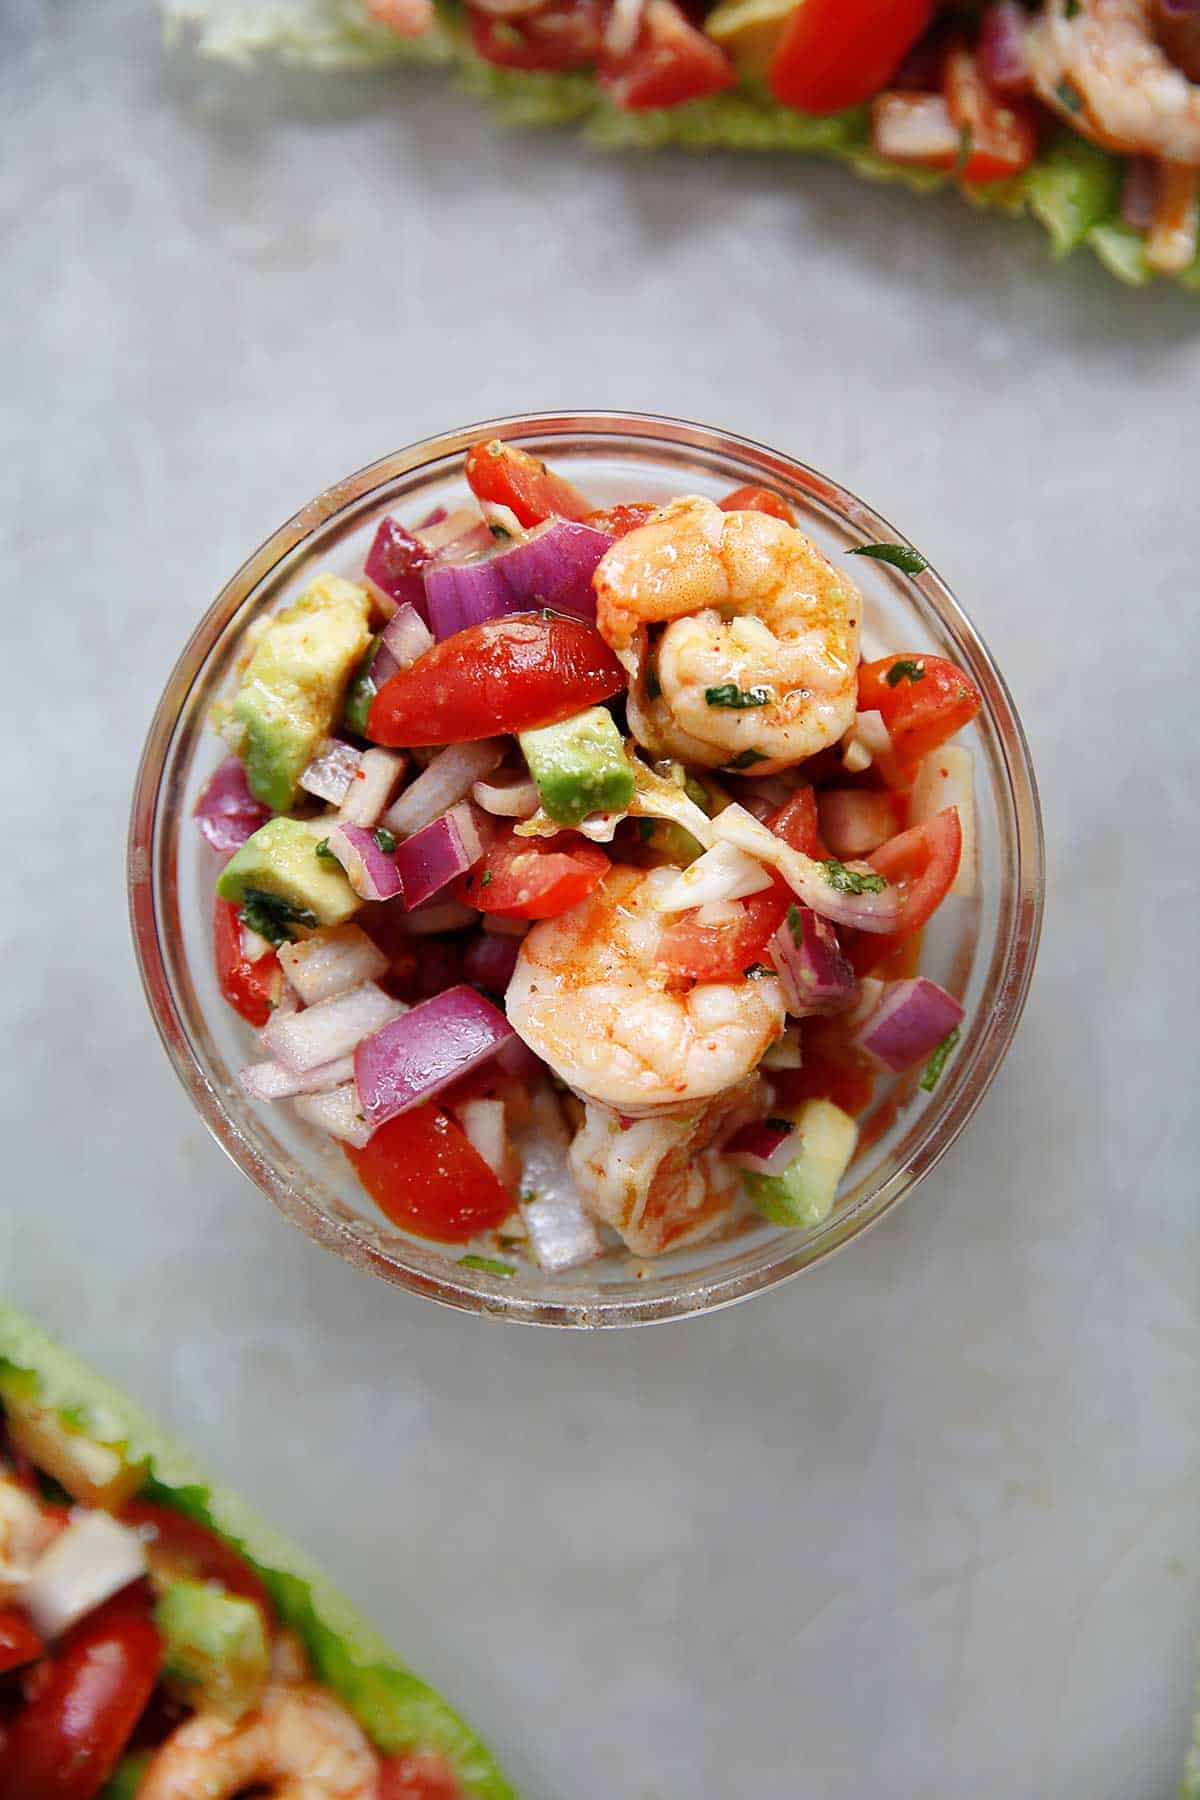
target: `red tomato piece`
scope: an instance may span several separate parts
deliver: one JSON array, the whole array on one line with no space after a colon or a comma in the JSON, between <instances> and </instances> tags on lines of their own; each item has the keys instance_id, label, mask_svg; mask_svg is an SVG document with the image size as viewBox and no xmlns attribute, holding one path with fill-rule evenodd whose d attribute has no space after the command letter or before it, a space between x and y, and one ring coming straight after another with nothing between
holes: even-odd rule
<instances>
[{"instance_id":1,"label":"red tomato piece","mask_svg":"<svg viewBox=\"0 0 1200 1800\"><path fill-rule=\"evenodd\" d=\"M902 889L902 911L897 931L886 934L860 934L846 951L853 968L860 977L875 970L897 955L903 943L926 924L952 884L961 859L962 833L957 809L952 806L889 840L866 859L872 867Z\"/></svg>"},{"instance_id":2,"label":"red tomato piece","mask_svg":"<svg viewBox=\"0 0 1200 1800\"><path fill-rule=\"evenodd\" d=\"M799 0L781 35L769 72L769 85L775 97L783 103L814 114L830 114L865 102L882 89L928 26L933 10L932 0Z\"/></svg>"},{"instance_id":3,"label":"red tomato piece","mask_svg":"<svg viewBox=\"0 0 1200 1800\"><path fill-rule=\"evenodd\" d=\"M719 502L720 509L727 512L748 510L761 512L774 517L792 526L797 525L794 511L781 497L770 490L752 486L743 486L732 491Z\"/></svg>"},{"instance_id":4,"label":"red tomato piece","mask_svg":"<svg viewBox=\"0 0 1200 1800\"><path fill-rule=\"evenodd\" d=\"M973 53L961 46L948 53L944 74L944 93L953 122L964 136L964 154L956 173L963 182L981 184L1008 179L1030 166L1036 154L1038 141L1036 115L1029 104L996 95L986 84Z\"/></svg>"},{"instance_id":5,"label":"red tomato piece","mask_svg":"<svg viewBox=\"0 0 1200 1800\"><path fill-rule=\"evenodd\" d=\"M793 896L782 884L738 902L741 917L728 925L702 925L686 915L665 929L659 942L658 961L672 972L702 982L733 982L744 976L749 968L764 959L767 944L785 917Z\"/></svg>"},{"instance_id":6,"label":"red tomato piece","mask_svg":"<svg viewBox=\"0 0 1200 1800\"><path fill-rule=\"evenodd\" d=\"M470 31L473 48L485 60L499 67L549 71L573 69L590 64L598 53L601 44L602 12L596 0L556 0L520 20L500 18L491 13L470 10Z\"/></svg>"},{"instance_id":7,"label":"red tomato piece","mask_svg":"<svg viewBox=\"0 0 1200 1800\"><path fill-rule=\"evenodd\" d=\"M217 1583L232 1595L248 1599L259 1607L269 1628L274 1626L275 1616L270 1596L262 1577L239 1553L205 1525L169 1507L135 1497L121 1511L122 1522L138 1530L145 1541L149 1560L185 1578Z\"/></svg>"},{"instance_id":8,"label":"red tomato piece","mask_svg":"<svg viewBox=\"0 0 1200 1800\"><path fill-rule=\"evenodd\" d=\"M553 472L542 462L523 449L498 439L474 445L468 452L465 464L466 479L477 498L508 507L525 527L531 527L553 516L582 522L591 508L589 502L573 484Z\"/></svg>"},{"instance_id":9,"label":"red tomato piece","mask_svg":"<svg viewBox=\"0 0 1200 1800\"><path fill-rule=\"evenodd\" d=\"M0 1611L0 1673L4 1673L33 1661L43 1654L44 1647L41 1639L23 1613L14 1608L5 1608Z\"/></svg>"},{"instance_id":10,"label":"red tomato piece","mask_svg":"<svg viewBox=\"0 0 1200 1800\"><path fill-rule=\"evenodd\" d=\"M439 1242L465 1242L479 1232L497 1227L512 1210L514 1200L456 1123L432 1103L425 1103L385 1122L362 1149L344 1143L343 1148L368 1193L388 1218L403 1228Z\"/></svg>"},{"instance_id":11,"label":"red tomato piece","mask_svg":"<svg viewBox=\"0 0 1200 1800\"><path fill-rule=\"evenodd\" d=\"M157 1683L161 1652L160 1638L144 1600L118 1595L68 1632L50 1666L49 1677L13 1721L0 1754L0 1800L93 1800L113 1771Z\"/></svg>"},{"instance_id":12,"label":"red tomato piece","mask_svg":"<svg viewBox=\"0 0 1200 1800\"><path fill-rule=\"evenodd\" d=\"M440 1756L426 1753L389 1758L381 1766L377 1800L461 1800L462 1791L453 1772Z\"/></svg>"},{"instance_id":13,"label":"red tomato piece","mask_svg":"<svg viewBox=\"0 0 1200 1800\"><path fill-rule=\"evenodd\" d=\"M260 1027L266 1024L282 990L282 970L274 950L253 962L244 953L239 910L236 903L217 898L214 904L214 946L216 970L221 993L227 1002L251 1025Z\"/></svg>"},{"instance_id":14,"label":"red tomato piece","mask_svg":"<svg viewBox=\"0 0 1200 1800\"><path fill-rule=\"evenodd\" d=\"M900 653L860 665L858 680L858 707L860 711L879 710L890 736L901 770L910 780L924 756L941 746L980 712L983 699L972 680L948 660L916 653Z\"/></svg>"},{"instance_id":15,"label":"red tomato piece","mask_svg":"<svg viewBox=\"0 0 1200 1800\"><path fill-rule=\"evenodd\" d=\"M378 744L406 747L466 742L554 723L624 690L627 680L625 671L593 625L565 615L519 614L473 625L442 640L409 667L393 675L374 697L368 719L368 736Z\"/></svg>"},{"instance_id":16,"label":"red tomato piece","mask_svg":"<svg viewBox=\"0 0 1200 1800\"><path fill-rule=\"evenodd\" d=\"M601 55L597 67L597 81L617 105L629 110L664 108L727 89L737 81L736 70L727 54L692 23L673 0L648 0L637 38L630 50L619 56Z\"/></svg>"},{"instance_id":17,"label":"red tomato piece","mask_svg":"<svg viewBox=\"0 0 1200 1800\"><path fill-rule=\"evenodd\" d=\"M457 898L482 911L517 918L539 919L556 916L583 900L601 883L611 864L604 850L573 833L562 833L550 838L519 838L510 825L492 842L480 864L453 885Z\"/></svg>"},{"instance_id":18,"label":"red tomato piece","mask_svg":"<svg viewBox=\"0 0 1200 1800\"><path fill-rule=\"evenodd\" d=\"M622 503L607 509L599 509L588 514L585 523L616 538L622 537L644 524L660 510L658 506L648 503Z\"/></svg>"},{"instance_id":19,"label":"red tomato piece","mask_svg":"<svg viewBox=\"0 0 1200 1800\"><path fill-rule=\"evenodd\" d=\"M805 785L797 788L791 797L767 822L769 828L792 848L812 858L825 859L828 854L820 840L816 793L813 787Z\"/></svg>"}]
</instances>

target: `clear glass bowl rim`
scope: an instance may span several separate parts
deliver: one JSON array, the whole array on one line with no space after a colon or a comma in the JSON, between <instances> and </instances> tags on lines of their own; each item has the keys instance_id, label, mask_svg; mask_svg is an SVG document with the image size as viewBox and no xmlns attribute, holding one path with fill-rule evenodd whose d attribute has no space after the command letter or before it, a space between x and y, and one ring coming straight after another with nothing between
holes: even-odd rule
<instances>
[{"instance_id":1,"label":"clear glass bowl rim","mask_svg":"<svg viewBox=\"0 0 1200 1800\"><path fill-rule=\"evenodd\" d=\"M128 900L135 953L153 1020L176 1072L218 1144L281 1211L318 1243L394 1284L459 1309L528 1323L589 1328L644 1324L716 1310L791 1279L859 1236L892 1209L941 1158L963 1130L994 1077L1015 1033L1032 978L1044 909L1044 846L1038 791L1025 735L1009 691L978 632L932 565L911 583L917 607L928 606L941 625L970 646L972 673L983 688L986 711L997 738L1006 781L1007 827L1014 861L1008 906L1000 918L1003 958L993 1006L966 1077L950 1090L947 1103L925 1108L922 1132L905 1163L852 1208L836 1210L817 1231L774 1238L746 1269L713 1277L701 1270L683 1273L663 1293L599 1295L581 1303L559 1294L541 1300L505 1292L503 1280L450 1262L436 1275L370 1244L302 1194L248 1139L200 1063L178 1003L162 941L164 895L174 896L176 818L164 807L163 776L189 697L229 620L264 579L320 528L397 479L464 453L481 439L504 438L551 456L557 442L597 439L616 449L620 439L643 455L658 449L740 462L747 483L788 490L839 513L866 541L905 542L904 536L852 492L804 463L736 434L667 416L602 410L497 417L426 439L375 461L327 488L278 528L234 573L197 625L171 672L150 725L136 777L127 853Z\"/></svg>"}]
</instances>

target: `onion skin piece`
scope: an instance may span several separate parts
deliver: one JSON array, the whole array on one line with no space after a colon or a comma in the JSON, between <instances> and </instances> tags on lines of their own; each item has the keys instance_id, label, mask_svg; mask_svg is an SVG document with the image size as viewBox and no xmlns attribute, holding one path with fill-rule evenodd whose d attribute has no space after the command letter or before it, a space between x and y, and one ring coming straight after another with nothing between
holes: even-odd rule
<instances>
[{"instance_id":1,"label":"onion skin piece","mask_svg":"<svg viewBox=\"0 0 1200 1800\"><path fill-rule=\"evenodd\" d=\"M903 1073L925 1061L965 1016L963 1007L950 993L925 977L917 977L909 980L885 983L880 1004L854 1034L856 1043L883 1067L893 1073Z\"/></svg>"}]
</instances>

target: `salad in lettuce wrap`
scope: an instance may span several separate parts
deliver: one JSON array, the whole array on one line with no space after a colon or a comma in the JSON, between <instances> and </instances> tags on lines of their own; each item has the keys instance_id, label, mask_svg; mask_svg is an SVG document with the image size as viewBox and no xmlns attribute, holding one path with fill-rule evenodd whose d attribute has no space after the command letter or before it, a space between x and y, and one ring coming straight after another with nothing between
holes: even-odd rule
<instances>
[{"instance_id":1,"label":"salad in lettuce wrap","mask_svg":"<svg viewBox=\"0 0 1200 1800\"><path fill-rule=\"evenodd\" d=\"M317 67L365 67L406 57L455 65L466 87L494 103L503 121L527 125L579 125L601 146L812 151L841 158L869 177L903 180L918 190L951 183L975 204L1034 215L1049 231L1057 255L1087 244L1119 279L1139 285L1161 275L1200 290L1200 3L1196 0L1032 0L964 5L935 0L528 0L232 0L163 0L173 31L189 30L205 53L246 62L265 52Z\"/></svg>"},{"instance_id":2,"label":"salad in lettuce wrap","mask_svg":"<svg viewBox=\"0 0 1200 1800\"><path fill-rule=\"evenodd\" d=\"M201 1471L119 1394L14 1310L0 1304L0 1797L4 1800L227 1800L245 1794L308 1800L514 1800L514 1791L473 1733L427 1685L405 1667L323 1577L231 1495L209 1484Z\"/></svg>"}]
</instances>

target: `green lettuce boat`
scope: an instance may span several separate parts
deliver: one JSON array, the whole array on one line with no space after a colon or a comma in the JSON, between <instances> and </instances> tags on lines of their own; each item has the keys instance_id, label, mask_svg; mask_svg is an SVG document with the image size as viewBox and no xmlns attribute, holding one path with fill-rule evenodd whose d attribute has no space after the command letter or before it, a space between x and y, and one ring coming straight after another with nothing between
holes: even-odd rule
<instances>
[{"instance_id":1,"label":"green lettuce boat","mask_svg":"<svg viewBox=\"0 0 1200 1800\"><path fill-rule=\"evenodd\" d=\"M134 1404L18 1312L0 1302L0 1382L36 1383L38 1403L67 1417L72 1428L100 1443L118 1446L129 1463L145 1463L148 1473L139 1495L180 1511L218 1533L261 1573L280 1618L303 1639L315 1673L346 1706L384 1756L422 1750L438 1751L454 1770L464 1793L482 1800L516 1800L516 1792L475 1734L421 1678L406 1667L374 1629L293 1546L267 1526L235 1494L210 1482L188 1453L159 1431Z\"/></svg>"}]
</instances>

